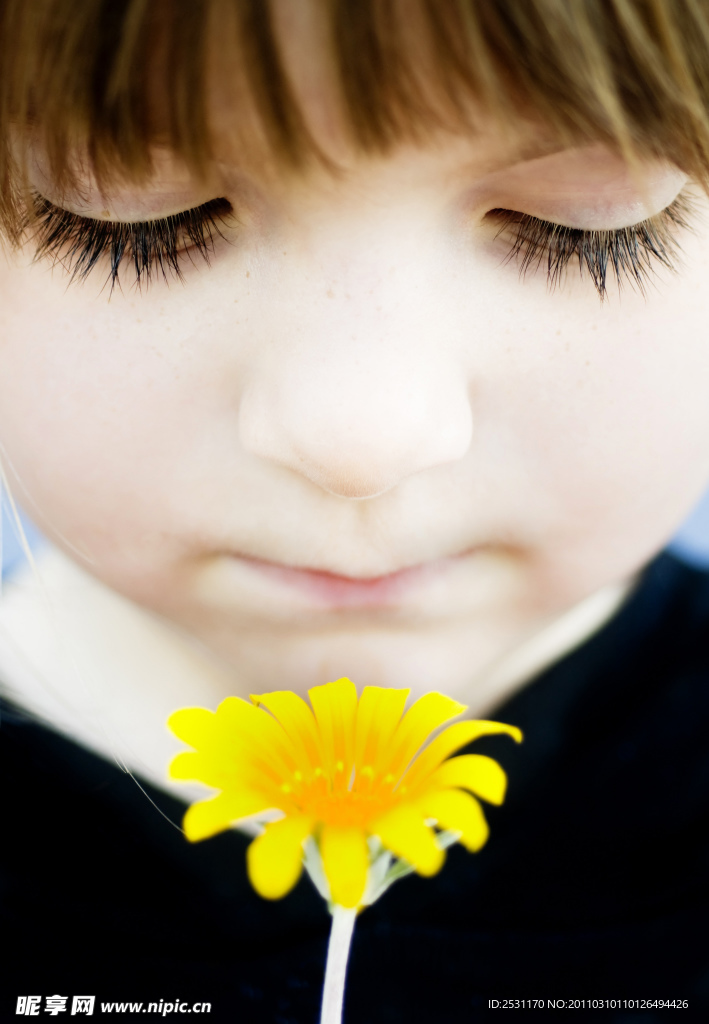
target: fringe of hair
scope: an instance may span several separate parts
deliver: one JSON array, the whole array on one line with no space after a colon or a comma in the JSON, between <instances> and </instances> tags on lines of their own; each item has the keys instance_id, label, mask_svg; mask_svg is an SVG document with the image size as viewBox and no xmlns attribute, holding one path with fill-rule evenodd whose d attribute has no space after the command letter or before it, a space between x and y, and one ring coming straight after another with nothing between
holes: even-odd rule
<instances>
[{"instance_id":1,"label":"fringe of hair","mask_svg":"<svg viewBox=\"0 0 709 1024\"><path fill-rule=\"evenodd\" d=\"M709 183L709 0L320 0L342 116L353 144L365 153L381 153L435 131L474 131L474 106L490 111L511 128L521 115L540 119L565 142L604 141L631 160L650 155L671 160L698 182ZM0 0L0 228L12 238L18 235L23 144L30 136L40 143L59 182L70 180L76 152L84 152L99 180L116 172L138 181L151 171L151 146L166 143L196 174L204 173L214 152L208 89L215 70L232 79L237 108L253 112L244 118L242 145L258 144L294 168L325 158L312 137L289 80L268 0L80 0Z\"/></svg>"}]
</instances>

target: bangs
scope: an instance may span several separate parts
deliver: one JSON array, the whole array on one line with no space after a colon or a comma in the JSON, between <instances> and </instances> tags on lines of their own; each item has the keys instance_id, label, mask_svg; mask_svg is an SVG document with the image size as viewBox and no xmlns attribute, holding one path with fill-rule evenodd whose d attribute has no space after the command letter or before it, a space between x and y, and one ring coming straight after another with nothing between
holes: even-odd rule
<instances>
[{"instance_id":1,"label":"bangs","mask_svg":"<svg viewBox=\"0 0 709 1024\"><path fill-rule=\"evenodd\" d=\"M483 109L511 128L524 116L540 120L566 144L603 141L632 159L634 154L669 159L697 181L709 180L709 7L699 0L430 0L298 0L315 10L344 130L353 146L364 153L381 154L404 142L418 142L435 131L475 131L472 109ZM296 169L324 157L310 131L289 77L286 42L274 26L278 3L263 0L0 0L0 221L11 234L17 225L17 165L10 142L32 136L46 152L53 175L59 180L70 174L71 155L81 148L99 178L114 172L139 181L151 173L151 147L166 144L194 173L203 174L215 154L210 99L213 81L228 82L237 110L249 112L238 130L241 145L258 148Z\"/></svg>"}]
</instances>

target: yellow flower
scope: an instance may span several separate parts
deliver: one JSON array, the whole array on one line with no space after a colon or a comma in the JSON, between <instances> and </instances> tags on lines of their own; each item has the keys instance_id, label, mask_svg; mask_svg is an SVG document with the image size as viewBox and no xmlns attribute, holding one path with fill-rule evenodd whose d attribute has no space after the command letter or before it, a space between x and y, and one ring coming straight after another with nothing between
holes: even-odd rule
<instances>
[{"instance_id":1,"label":"yellow flower","mask_svg":"<svg viewBox=\"0 0 709 1024\"><path fill-rule=\"evenodd\" d=\"M196 780L222 791L218 795L190 806L183 823L188 840L199 841L243 821L278 811L282 817L269 823L247 850L249 881L262 896L275 900L289 893L301 875L305 841L317 843L332 903L357 908L363 899L376 843L426 877L438 873L446 857L432 826L451 831L468 850L478 851L488 838L488 827L478 797L497 805L503 801L507 780L501 767L491 758L474 754L446 758L481 735L505 732L519 742L523 735L516 727L488 721L461 721L448 726L421 750L431 733L467 708L436 691L422 696L403 714L409 690L365 686L359 701L354 684L346 678L308 690L312 708L294 692L278 691L251 697L252 703L232 696L222 702L215 713L201 707L177 710L167 722L173 733L195 750L178 754L169 766L171 779Z\"/></svg>"}]
</instances>

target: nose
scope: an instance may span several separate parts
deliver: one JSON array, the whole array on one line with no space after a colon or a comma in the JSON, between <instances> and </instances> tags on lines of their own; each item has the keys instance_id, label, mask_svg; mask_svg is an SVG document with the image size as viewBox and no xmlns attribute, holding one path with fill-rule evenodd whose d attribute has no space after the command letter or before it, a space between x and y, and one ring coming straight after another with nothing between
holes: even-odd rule
<instances>
[{"instance_id":1,"label":"nose","mask_svg":"<svg viewBox=\"0 0 709 1024\"><path fill-rule=\"evenodd\" d=\"M349 499L369 499L393 489L406 477L461 459L470 447L473 425L472 411L465 379L454 359L447 360L432 336L421 338L421 325L408 324L409 345L399 332L370 323L361 335L343 329L347 318L331 321L332 331L301 331L295 344L279 346L277 358L269 360L268 373L256 371L242 393L239 416L240 442L251 453L297 472L327 492Z\"/></svg>"}]
</instances>

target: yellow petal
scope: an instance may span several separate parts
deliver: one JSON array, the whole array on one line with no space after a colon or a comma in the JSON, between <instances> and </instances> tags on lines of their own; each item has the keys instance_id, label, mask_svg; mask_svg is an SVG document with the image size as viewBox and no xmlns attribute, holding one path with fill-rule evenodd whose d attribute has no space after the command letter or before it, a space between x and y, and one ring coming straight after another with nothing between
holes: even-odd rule
<instances>
[{"instance_id":1,"label":"yellow petal","mask_svg":"<svg viewBox=\"0 0 709 1024\"><path fill-rule=\"evenodd\" d=\"M391 756L389 760L390 770L393 774L397 775L404 771L411 760L431 733L446 721L466 710L465 706L440 693L430 692L419 698L411 707L403 718L393 738Z\"/></svg>"},{"instance_id":2,"label":"yellow petal","mask_svg":"<svg viewBox=\"0 0 709 1024\"><path fill-rule=\"evenodd\" d=\"M205 801L197 802L188 808L183 821L183 826L187 839L194 842L207 838L229 828L238 821L269 809L273 806L263 794L249 789L239 794L223 793Z\"/></svg>"},{"instance_id":3,"label":"yellow petal","mask_svg":"<svg viewBox=\"0 0 709 1024\"><path fill-rule=\"evenodd\" d=\"M369 852L364 831L358 827L327 825L323 826L320 841L320 848L325 874L328 880L332 901L344 907L351 908L356 907L362 898L366 884L369 861Z\"/></svg>"},{"instance_id":4,"label":"yellow petal","mask_svg":"<svg viewBox=\"0 0 709 1024\"><path fill-rule=\"evenodd\" d=\"M436 844L433 830L424 823L424 815L420 809L411 804L402 804L373 821L369 827L371 833L378 836L385 848L411 864L420 875L429 876L436 874L444 864L445 854Z\"/></svg>"},{"instance_id":5,"label":"yellow petal","mask_svg":"<svg viewBox=\"0 0 709 1024\"><path fill-rule=\"evenodd\" d=\"M218 726L223 736L238 736L248 740L259 740L265 744L274 743L283 744L286 739L283 729L270 714L250 702L234 697L230 697L221 702L217 709Z\"/></svg>"},{"instance_id":6,"label":"yellow petal","mask_svg":"<svg viewBox=\"0 0 709 1024\"><path fill-rule=\"evenodd\" d=\"M251 695L251 700L258 706L263 706L274 715L297 748L299 757L313 768L322 763L321 743L312 709L300 696L290 691L275 691L260 695Z\"/></svg>"},{"instance_id":7,"label":"yellow petal","mask_svg":"<svg viewBox=\"0 0 709 1024\"><path fill-rule=\"evenodd\" d=\"M211 742L214 735L216 724L216 714L206 708L193 707L180 709L172 713L166 723L175 736L191 746L197 748L207 745Z\"/></svg>"},{"instance_id":8,"label":"yellow petal","mask_svg":"<svg viewBox=\"0 0 709 1024\"><path fill-rule=\"evenodd\" d=\"M175 780L186 781L196 781L217 789L235 792L246 790L257 790L264 795L268 793L275 794L281 793L282 777L269 770L267 765L261 766L251 760L234 757L228 759L215 757L203 751L186 751L175 756L169 766L168 777Z\"/></svg>"},{"instance_id":9,"label":"yellow petal","mask_svg":"<svg viewBox=\"0 0 709 1024\"><path fill-rule=\"evenodd\" d=\"M517 727L495 722L470 720L453 724L437 736L421 753L412 765L405 778L404 782L409 789L418 784L430 774L444 760L452 753L481 736L499 733L509 734L519 743L522 739L522 733Z\"/></svg>"},{"instance_id":10,"label":"yellow petal","mask_svg":"<svg viewBox=\"0 0 709 1024\"><path fill-rule=\"evenodd\" d=\"M217 710L217 736L220 754L227 759L232 751L240 758L258 759L265 764L270 765L275 772L283 778L289 777L297 766L292 744L282 727L267 711L239 698L231 697L221 702Z\"/></svg>"},{"instance_id":11,"label":"yellow petal","mask_svg":"<svg viewBox=\"0 0 709 1024\"><path fill-rule=\"evenodd\" d=\"M185 780L198 781L216 788L224 788L225 776L224 772L220 770L211 757L201 752L195 751L186 751L175 756L169 765L168 774L169 778L176 780Z\"/></svg>"},{"instance_id":12,"label":"yellow petal","mask_svg":"<svg viewBox=\"0 0 709 1024\"><path fill-rule=\"evenodd\" d=\"M421 805L426 815L436 819L439 827L463 833L460 841L470 852L477 852L485 843L489 834L489 829L479 802L471 795L460 790L453 789L432 792L422 798Z\"/></svg>"},{"instance_id":13,"label":"yellow petal","mask_svg":"<svg viewBox=\"0 0 709 1024\"><path fill-rule=\"evenodd\" d=\"M458 787L469 790L488 802L499 805L503 803L506 790L507 778L501 766L491 758L483 755L470 754L448 759L435 769L426 781L427 786L444 789Z\"/></svg>"},{"instance_id":14,"label":"yellow petal","mask_svg":"<svg viewBox=\"0 0 709 1024\"><path fill-rule=\"evenodd\" d=\"M306 816L290 816L267 825L264 832L251 843L247 850L247 869L249 878L254 889L265 899L278 899L286 895L294 887L302 872L303 856L303 843L311 832L313 823L311 818Z\"/></svg>"},{"instance_id":15,"label":"yellow petal","mask_svg":"<svg viewBox=\"0 0 709 1024\"><path fill-rule=\"evenodd\" d=\"M380 770L382 759L389 756L391 740L403 714L406 700L410 693L410 689L393 689L367 685L362 692L357 709L355 736L355 763L359 768L370 766L376 774Z\"/></svg>"},{"instance_id":16,"label":"yellow petal","mask_svg":"<svg viewBox=\"0 0 709 1024\"><path fill-rule=\"evenodd\" d=\"M322 742L326 766L330 772L341 763L343 767L339 771L344 772L347 777L354 758L354 736L357 705L357 693L354 685L347 677L342 679L309 689L308 693L314 712Z\"/></svg>"}]
</instances>

